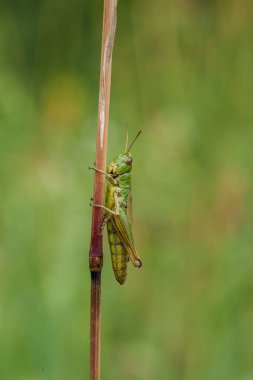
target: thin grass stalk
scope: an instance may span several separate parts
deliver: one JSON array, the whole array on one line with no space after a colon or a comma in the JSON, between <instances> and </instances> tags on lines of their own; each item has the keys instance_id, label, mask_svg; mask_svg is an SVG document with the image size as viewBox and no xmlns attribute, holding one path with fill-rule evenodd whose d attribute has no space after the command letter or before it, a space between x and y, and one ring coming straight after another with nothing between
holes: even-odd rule
<instances>
[{"instance_id":1,"label":"thin grass stalk","mask_svg":"<svg viewBox=\"0 0 253 380\"><path fill-rule=\"evenodd\" d=\"M104 171L106 167L107 141L108 131L110 95L111 77L112 53L113 49L117 15L116 11L117 5L117 0L104 0L102 40L101 64L100 69L99 101L98 112L98 123L96 147L96 157L95 166ZM103 252L101 226L103 221L103 211L99 208L93 208L92 217L92 221L91 240L89 256L89 264L91 275L91 294L90 349L90 380L100 380L100 328L101 318L100 313L101 291L101 275L103 263ZM104 204L104 176L95 171L93 200L95 204Z\"/></svg>"}]
</instances>

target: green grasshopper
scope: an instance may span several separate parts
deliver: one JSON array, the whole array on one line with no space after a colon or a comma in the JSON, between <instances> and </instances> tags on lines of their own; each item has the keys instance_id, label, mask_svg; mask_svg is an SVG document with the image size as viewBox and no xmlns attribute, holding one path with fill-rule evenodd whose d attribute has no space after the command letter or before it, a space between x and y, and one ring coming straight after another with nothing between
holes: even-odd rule
<instances>
[{"instance_id":1,"label":"green grasshopper","mask_svg":"<svg viewBox=\"0 0 253 380\"><path fill-rule=\"evenodd\" d=\"M108 238L110 249L113 270L117 281L121 284L125 282L127 274L127 263L130 259L135 267L141 267L142 263L136 251L132 231L132 208L131 183L132 157L130 153L131 148L141 132L140 130L128 148L128 135L127 135L125 152L114 158L107 168L107 173L95 167L89 168L105 175L108 182L106 191L105 206L91 204L92 207L100 207L105 211L103 223L101 230L107 223Z\"/></svg>"}]
</instances>

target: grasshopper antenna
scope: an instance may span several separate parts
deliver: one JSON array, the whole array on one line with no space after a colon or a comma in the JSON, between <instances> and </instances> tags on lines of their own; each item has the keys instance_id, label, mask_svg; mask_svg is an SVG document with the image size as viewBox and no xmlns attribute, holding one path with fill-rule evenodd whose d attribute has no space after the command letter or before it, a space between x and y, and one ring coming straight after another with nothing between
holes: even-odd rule
<instances>
[{"instance_id":1,"label":"grasshopper antenna","mask_svg":"<svg viewBox=\"0 0 253 380\"><path fill-rule=\"evenodd\" d=\"M126 152L127 153L128 153L135 142L141 133L142 131L141 129L137 134L132 142Z\"/></svg>"},{"instance_id":2,"label":"grasshopper antenna","mask_svg":"<svg viewBox=\"0 0 253 380\"><path fill-rule=\"evenodd\" d=\"M128 140L128 120L126 123L126 139L125 152L127 152Z\"/></svg>"}]
</instances>

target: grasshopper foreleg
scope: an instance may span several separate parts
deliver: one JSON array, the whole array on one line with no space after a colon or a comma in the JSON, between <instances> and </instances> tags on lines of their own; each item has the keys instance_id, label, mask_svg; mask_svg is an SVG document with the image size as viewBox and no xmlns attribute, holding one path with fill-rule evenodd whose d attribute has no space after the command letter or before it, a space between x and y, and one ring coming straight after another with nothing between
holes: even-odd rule
<instances>
[{"instance_id":1,"label":"grasshopper foreleg","mask_svg":"<svg viewBox=\"0 0 253 380\"><path fill-rule=\"evenodd\" d=\"M105 175L106 179L108 179L108 181L115 185L117 185L118 184L116 180L109 174L95 167L89 167L89 170L93 170Z\"/></svg>"}]
</instances>

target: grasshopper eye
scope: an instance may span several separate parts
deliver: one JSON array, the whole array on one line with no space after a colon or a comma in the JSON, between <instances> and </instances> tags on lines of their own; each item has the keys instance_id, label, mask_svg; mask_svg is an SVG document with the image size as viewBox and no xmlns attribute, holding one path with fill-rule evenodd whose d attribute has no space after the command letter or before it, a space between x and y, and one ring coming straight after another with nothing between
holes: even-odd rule
<instances>
[{"instance_id":1,"label":"grasshopper eye","mask_svg":"<svg viewBox=\"0 0 253 380\"><path fill-rule=\"evenodd\" d=\"M132 159L133 158L129 157L125 160L125 162L127 165L131 165L132 163Z\"/></svg>"}]
</instances>

